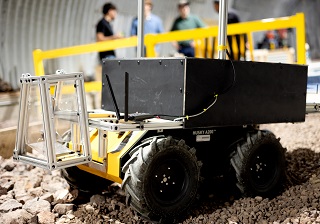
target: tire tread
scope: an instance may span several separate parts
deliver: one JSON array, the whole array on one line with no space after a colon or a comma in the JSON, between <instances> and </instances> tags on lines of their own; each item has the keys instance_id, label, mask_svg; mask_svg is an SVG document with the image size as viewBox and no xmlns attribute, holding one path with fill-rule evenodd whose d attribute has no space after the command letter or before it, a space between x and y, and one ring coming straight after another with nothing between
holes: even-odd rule
<instances>
[{"instance_id":1,"label":"tire tread","mask_svg":"<svg viewBox=\"0 0 320 224\"><path fill-rule=\"evenodd\" d=\"M258 192L254 192L249 183L246 165L250 159L253 152L261 144L265 142L270 142L273 144L279 144L279 146L275 145L274 147L277 147L279 155L281 155L283 161L280 161L278 168L280 170L281 176L285 176L281 173L284 173L284 167L281 165L284 164L284 154L285 150L278 141L272 132L259 130L258 131L247 133L247 138L243 141L238 143L235 150L234 149L235 153L231 154L231 158L230 162L235 174L237 180L236 184L241 193L245 196L255 196ZM278 187L273 187L273 189L270 189L270 192L265 192L265 196L266 195L272 194L272 191L276 191L276 188L280 188L281 183L282 181L279 177L278 183L274 184Z\"/></svg>"},{"instance_id":2,"label":"tire tread","mask_svg":"<svg viewBox=\"0 0 320 224\"><path fill-rule=\"evenodd\" d=\"M184 150L184 153L188 155L188 159L189 158L193 160L189 162L194 162L196 169L197 169L198 181L200 180L200 168L202 164L200 161L197 161L195 148L191 148L187 146L184 140L174 140L171 136L165 137L158 137L148 138L148 140L143 142L143 147L140 146L142 145L136 146L140 149L132 149L136 152L131 155L135 158L130 158L124 166L123 170L126 171L124 179L121 186L124 190L126 195L126 202L129 207L129 204L132 208L145 218L150 220L157 221L166 218L170 217L172 215L177 215L180 213L177 211L173 211L172 214L160 214L151 208L146 200L146 196L143 187L144 183L142 181L145 177L145 173L149 165L153 160L153 158L157 153L161 153L165 150L171 150L172 147L176 147L179 150ZM189 204L183 206L189 207L192 203L192 200L190 200Z\"/></svg>"}]
</instances>

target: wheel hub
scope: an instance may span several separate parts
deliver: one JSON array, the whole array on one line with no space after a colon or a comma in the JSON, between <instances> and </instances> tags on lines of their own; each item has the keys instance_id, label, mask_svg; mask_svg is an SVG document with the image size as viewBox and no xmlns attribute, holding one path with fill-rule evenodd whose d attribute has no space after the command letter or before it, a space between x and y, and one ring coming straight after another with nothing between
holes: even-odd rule
<instances>
[{"instance_id":1,"label":"wheel hub","mask_svg":"<svg viewBox=\"0 0 320 224\"><path fill-rule=\"evenodd\" d=\"M272 180L272 176L274 175L275 169L275 158L271 158L270 153L268 153L266 149L262 150L261 151L255 158L250 169L252 176L252 178L257 182L255 183L263 185L268 181Z\"/></svg>"},{"instance_id":2,"label":"wheel hub","mask_svg":"<svg viewBox=\"0 0 320 224\"><path fill-rule=\"evenodd\" d=\"M186 173L182 165L178 162L173 160L169 160L164 163L157 168L154 172L152 180L152 190L154 194L158 200L164 203L170 203L180 197L185 183L186 177Z\"/></svg>"},{"instance_id":3,"label":"wheel hub","mask_svg":"<svg viewBox=\"0 0 320 224\"><path fill-rule=\"evenodd\" d=\"M256 172L257 178L260 179L260 177L264 175L267 170L268 172L268 168L266 163L259 162L261 163L256 163L254 168L250 168L250 170ZM259 157L256 158L259 159Z\"/></svg>"}]
</instances>

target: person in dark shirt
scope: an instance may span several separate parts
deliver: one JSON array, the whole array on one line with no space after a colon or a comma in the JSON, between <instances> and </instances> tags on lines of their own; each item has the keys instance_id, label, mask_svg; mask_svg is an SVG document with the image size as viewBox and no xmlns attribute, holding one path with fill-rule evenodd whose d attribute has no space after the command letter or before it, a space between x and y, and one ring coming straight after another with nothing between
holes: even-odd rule
<instances>
[{"instance_id":1,"label":"person in dark shirt","mask_svg":"<svg viewBox=\"0 0 320 224\"><path fill-rule=\"evenodd\" d=\"M233 36L229 36L231 35L227 36L228 45L229 45L231 59L236 60L240 60L241 56L240 35L233 35L235 36L238 48L238 50L236 54L235 53L232 44L232 40ZM238 14L232 9L231 9L229 10L228 11L228 18L227 23L230 24L239 23L240 21ZM213 3L215 11L219 13L220 0L213 0ZM245 57L245 54L242 56ZM244 35L243 38L245 38Z\"/></svg>"},{"instance_id":2,"label":"person in dark shirt","mask_svg":"<svg viewBox=\"0 0 320 224\"><path fill-rule=\"evenodd\" d=\"M96 27L96 39L98 42L101 41L105 41L117 39L121 38L121 36L116 34L114 34L113 29L111 25L111 22L115 19L117 15L117 11L116 6L111 3L106 3L103 7L102 11L104 16L98 23ZM104 59L105 58L114 58L115 56L115 51L113 50L109 50L111 51L99 52L99 56L100 60Z\"/></svg>"}]
</instances>

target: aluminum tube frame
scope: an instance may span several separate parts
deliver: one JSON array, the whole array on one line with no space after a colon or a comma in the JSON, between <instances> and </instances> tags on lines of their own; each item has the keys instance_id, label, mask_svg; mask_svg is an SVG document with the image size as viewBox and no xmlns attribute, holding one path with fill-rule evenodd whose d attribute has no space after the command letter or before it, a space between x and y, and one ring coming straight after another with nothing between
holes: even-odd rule
<instances>
[{"instance_id":1,"label":"aluminum tube frame","mask_svg":"<svg viewBox=\"0 0 320 224\"><path fill-rule=\"evenodd\" d=\"M98 129L99 142L98 147L98 155L101 159L102 158L106 159L107 155L107 154L106 150L108 145L107 141L108 141L107 135L108 137L108 132L105 130Z\"/></svg>"},{"instance_id":2,"label":"aluminum tube frame","mask_svg":"<svg viewBox=\"0 0 320 224\"><path fill-rule=\"evenodd\" d=\"M21 111L24 111L27 106L27 96L29 95L30 87L29 85L25 85L24 82L28 82L25 80L21 80L20 97L19 112L20 110L18 121L18 128L16 132L16 144L13 155L13 159L18 160L20 154L26 154L26 151L24 147L25 143L25 140L24 133L26 133L26 129L27 127L26 123L27 117L27 113L21 113ZM25 74L21 76L26 77L30 76L31 75Z\"/></svg>"},{"instance_id":3,"label":"aluminum tube frame","mask_svg":"<svg viewBox=\"0 0 320 224\"><path fill-rule=\"evenodd\" d=\"M161 122L152 122L152 118L151 121L136 123L128 123L130 122L124 123L118 123L105 121L104 119L99 120L95 120L89 119L89 127L98 129L103 130L115 132L124 131L133 131L150 130L154 130L175 129L183 129L183 122L178 122L166 120L164 120Z\"/></svg>"},{"instance_id":4,"label":"aluminum tube frame","mask_svg":"<svg viewBox=\"0 0 320 224\"><path fill-rule=\"evenodd\" d=\"M19 120L17 134L16 145L13 158L16 160L51 170L59 169L87 163L91 161L91 155L88 122L84 86L84 78L82 73L72 73L70 74L51 75L41 76L36 76L24 75L20 78L21 84L21 96L19 108ZM30 91L31 86L39 88L40 95L38 100L41 102L43 124L42 128L44 137L43 144L43 155L45 159L41 159L31 155L27 155L26 146L27 145L26 138L28 134L29 117L28 106ZM76 139L73 139L73 147L81 149L81 154L75 153L67 156L58 154L56 151L56 144L55 118L60 118L72 122L76 122L71 125L76 128L78 135ZM59 104L60 96L62 90L60 81L73 81L77 100L77 111L58 111L54 110L54 104ZM55 99L53 99L50 92L50 87L56 85Z\"/></svg>"},{"instance_id":5,"label":"aluminum tube frame","mask_svg":"<svg viewBox=\"0 0 320 224\"><path fill-rule=\"evenodd\" d=\"M306 106L306 114L311 113L320 113L320 103L307 103Z\"/></svg>"},{"instance_id":6,"label":"aluminum tube frame","mask_svg":"<svg viewBox=\"0 0 320 224\"><path fill-rule=\"evenodd\" d=\"M226 52L227 34L227 29L228 11L228 0L220 0L219 9L219 21L218 40L218 59L226 59Z\"/></svg>"},{"instance_id":7,"label":"aluminum tube frame","mask_svg":"<svg viewBox=\"0 0 320 224\"><path fill-rule=\"evenodd\" d=\"M137 55L138 58L144 57L144 0L138 0L138 33L137 31L138 36L138 40Z\"/></svg>"}]
</instances>

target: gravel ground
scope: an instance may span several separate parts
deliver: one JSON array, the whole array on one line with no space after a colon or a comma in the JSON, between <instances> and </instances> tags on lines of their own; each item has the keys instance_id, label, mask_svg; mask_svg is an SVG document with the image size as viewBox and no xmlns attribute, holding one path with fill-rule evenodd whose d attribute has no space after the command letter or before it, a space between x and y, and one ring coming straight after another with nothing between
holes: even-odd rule
<instances>
[{"instance_id":1,"label":"gravel ground","mask_svg":"<svg viewBox=\"0 0 320 224\"><path fill-rule=\"evenodd\" d=\"M281 142L287 149L286 157L287 163L287 173L288 179L285 190L275 198L263 198L258 196L254 198L241 198L238 193L221 181L214 186L195 203L189 213L177 220L178 223L286 223L320 223L320 129L319 125L320 114L311 114L306 117L306 122L295 124L280 124L262 125L260 129L268 129L274 132L277 137L281 137ZM65 193L68 186L56 171L52 174L38 168L14 163L10 160L0 159L0 217L1 223L134 223L149 223L135 214L133 210L125 206L125 197L118 184L112 184L102 195L81 195L75 190L70 193ZM50 205L45 215L40 210L36 212L28 207L28 203L33 200L39 201L44 200L50 201ZM14 200L21 204L15 206L8 206L9 200ZM25 219L16 219L18 211L26 217ZM52 200L47 200L48 193L53 195Z\"/></svg>"}]
</instances>

